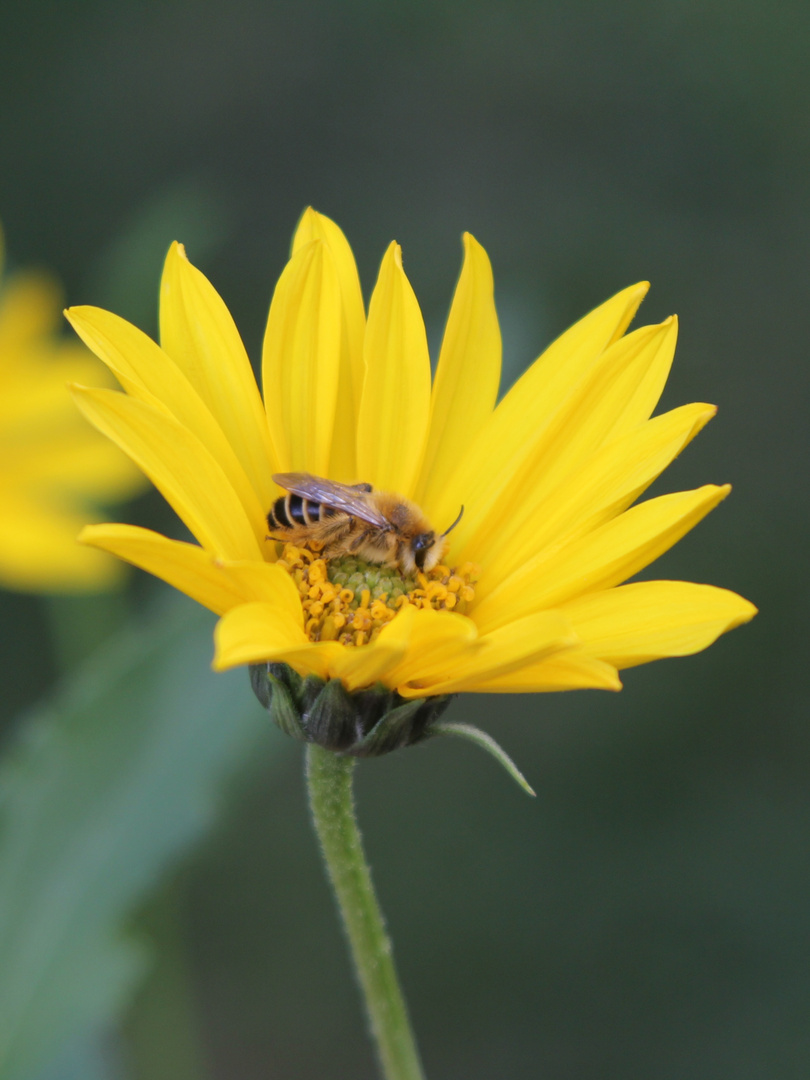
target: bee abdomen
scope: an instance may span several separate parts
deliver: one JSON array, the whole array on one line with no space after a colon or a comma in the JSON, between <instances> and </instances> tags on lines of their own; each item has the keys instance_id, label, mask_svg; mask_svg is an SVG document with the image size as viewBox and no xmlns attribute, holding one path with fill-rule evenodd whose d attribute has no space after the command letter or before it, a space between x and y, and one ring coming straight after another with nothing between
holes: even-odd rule
<instances>
[{"instance_id":1,"label":"bee abdomen","mask_svg":"<svg viewBox=\"0 0 810 1080\"><path fill-rule=\"evenodd\" d=\"M289 528L310 525L335 513L334 509L311 499L306 499L291 492L278 498L268 514L268 523L270 527Z\"/></svg>"},{"instance_id":2,"label":"bee abdomen","mask_svg":"<svg viewBox=\"0 0 810 1080\"><path fill-rule=\"evenodd\" d=\"M286 496L281 496L276 500L268 513L267 518L269 527L287 528L291 528L291 522L287 515L286 508Z\"/></svg>"}]
</instances>

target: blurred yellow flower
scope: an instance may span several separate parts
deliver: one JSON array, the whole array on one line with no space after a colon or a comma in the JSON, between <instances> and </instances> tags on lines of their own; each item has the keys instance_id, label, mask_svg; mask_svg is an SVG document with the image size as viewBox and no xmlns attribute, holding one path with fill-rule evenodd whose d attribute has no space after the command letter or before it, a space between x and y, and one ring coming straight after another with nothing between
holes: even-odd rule
<instances>
[{"instance_id":1,"label":"blurred yellow flower","mask_svg":"<svg viewBox=\"0 0 810 1080\"><path fill-rule=\"evenodd\" d=\"M380 682L409 698L462 691L545 691L583 687L620 688L618 670L658 658L694 653L756 613L752 604L724 589L672 580L623 584L663 553L724 498L730 488L712 485L632 504L715 413L714 406L694 403L650 419L673 361L676 319L625 334L648 285L631 286L596 309L553 342L496 407L502 349L489 258L472 236L464 236L464 259L433 383L423 320L395 243L385 254L366 318L356 266L346 238L331 220L309 209L296 230L292 254L273 295L263 350L264 405L238 332L221 298L176 243L170 249L163 274L160 314L161 347L116 315L85 306L67 314L82 339L109 367L127 392L76 388L82 412L153 480L199 543L199 547L127 525L89 525L81 538L157 575L223 616L216 630L216 667L271 661L340 681L351 691ZM304 546L279 548L268 535L267 513L282 493L272 475L295 470L344 483L365 482L415 500L434 525L445 527L466 507L441 566L413 580L393 581L391 570L363 565L332 567Z\"/></svg>"},{"instance_id":2,"label":"blurred yellow flower","mask_svg":"<svg viewBox=\"0 0 810 1080\"><path fill-rule=\"evenodd\" d=\"M27 591L57 592L101 590L121 577L114 559L77 543L76 536L97 503L125 498L142 486L143 480L125 457L78 417L66 385L72 381L96 381L107 373L80 344L62 340L57 333L61 322L59 289L48 276L32 272L15 274L3 282L0 294L0 505L3 514L0 529L0 586ZM0 266L2 270L2 240L0 236Z\"/></svg>"}]
</instances>

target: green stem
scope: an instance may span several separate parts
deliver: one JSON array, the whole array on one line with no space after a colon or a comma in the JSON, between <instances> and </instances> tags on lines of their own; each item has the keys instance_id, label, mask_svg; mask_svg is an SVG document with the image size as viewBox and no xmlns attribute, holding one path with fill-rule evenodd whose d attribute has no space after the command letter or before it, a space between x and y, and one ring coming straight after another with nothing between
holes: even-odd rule
<instances>
[{"instance_id":1,"label":"green stem","mask_svg":"<svg viewBox=\"0 0 810 1080\"><path fill-rule=\"evenodd\" d=\"M352 783L355 759L337 755L314 744L307 745L307 776L312 817L349 940L353 959L364 997L385 1080L424 1080L420 1060L393 962L392 947L375 894L355 816Z\"/></svg>"}]
</instances>

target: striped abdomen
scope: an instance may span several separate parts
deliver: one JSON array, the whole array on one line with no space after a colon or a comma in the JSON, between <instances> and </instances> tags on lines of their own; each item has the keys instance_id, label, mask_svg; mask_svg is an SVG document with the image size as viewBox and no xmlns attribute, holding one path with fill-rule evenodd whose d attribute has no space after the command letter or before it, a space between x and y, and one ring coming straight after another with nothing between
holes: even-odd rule
<instances>
[{"instance_id":1,"label":"striped abdomen","mask_svg":"<svg viewBox=\"0 0 810 1080\"><path fill-rule=\"evenodd\" d=\"M276 500L267 516L269 528L293 528L310 525L334 515L337 511L332 507L292 493L287 493Z\"/></svg>"}]
</instances>

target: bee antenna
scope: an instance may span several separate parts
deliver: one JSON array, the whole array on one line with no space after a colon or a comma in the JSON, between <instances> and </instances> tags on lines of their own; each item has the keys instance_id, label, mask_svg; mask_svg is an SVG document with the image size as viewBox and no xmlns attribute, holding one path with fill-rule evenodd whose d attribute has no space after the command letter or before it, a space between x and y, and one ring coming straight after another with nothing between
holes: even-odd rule
<instances>
[{"instance_id":1,"label":"bee antenna","mask_svg":"<svg viewBox=\"0 0 810 1080\"><path fill-rule=\"evenodd\" d=\"M462 504L461 508L457 517L451 525L445 532L441 534L443 537L448 535L456 526L460 521L463 515L464 511L464 505Z\"/></svg>"}]
</instances>

